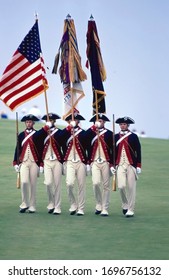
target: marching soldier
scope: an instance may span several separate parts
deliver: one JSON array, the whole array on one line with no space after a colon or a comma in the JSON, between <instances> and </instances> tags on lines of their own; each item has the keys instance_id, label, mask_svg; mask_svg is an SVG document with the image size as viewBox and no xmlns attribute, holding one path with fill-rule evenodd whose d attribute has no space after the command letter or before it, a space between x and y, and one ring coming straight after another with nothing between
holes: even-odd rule
<instances>
[{"instance_id":1,"label":"marching soldier","mask_svg":"<svg viewBox=\"0 0 169 280\"><path fill-rule=\"evenodd\" d=\"M45 128L38 131L35 130L34 127L35 122L40 120L36 116L29 114L21 118L21 122L25 122L26 129L18 135L18 145L16 146L13 163L16 172L20 172L21 180L21 188L22 202L20 206L20 213L24 213L28 210L29 213L34 213L36 210L36 190L37 178L39 174L41 159L42 148L41 141L41 137L46 135Z\"/></svg>"},{"instance_id":2,"label":"marching soldier","mask_svg":"<svg viewBox=\"0 0 169 280\"><path fill-rule=\"evenodd\" d=\"M110 120L103 114L99 113L98 116L98 121L96 121L96 114L90 120L90 122L94 122L94 125L86 131L86 137L89 161L91 167L92 175L93 188L96 202L95 213L97 215L101 214L103 216L108 216L109 201L110 193L110 168L113 162L113 133L109 130L105 128L105 122ZM101 182L103 185L103 191L101 186Z\"/></svg>"},{"instance_id":3,"label":"marching soldier","mask_svg":"<svg viewBox=\"0 0 169 280\"><path fill-rule=\"evenodd\" d=\"M63 147L64 161L64 167L66 171L66 183L69 201L70 203L70 207L69 211L71 215L77 214L79 216L84 216L85 200L85 194L86 172L86 166L87 160L85 142L85 132L79 125L80 121L85 119L79 114L74 113L74 121L72 121L72 113L64 120L68 122L68 126L62 131L64 139L62 149ZM78 194L76 199L74 187L76 178L77 179L78 189Z\"/></svg>"},{"instance_id":4,"label":"marching soldier","mask_svg":"<svg viewBox=\"0 0 169 280\"><path fill-rule=\"evenodd\" d=\"M61 188L62 170L63 154L62 156L61 145L62 141L61 130L55 126L56 119L60 119L60 117L56 114L50 113L48 114L50 123L48 122L45 124L48 125L49 123L50 128L48 132L48 134L44 140L44 147L42 157L42 159L44 163L44 184L46 185L48 197L48 207L47 205L48 212L57 215L61 214ZM43 115L42 120L47 120L47 115Z\"/></svg>"},{"instance_id":5,"label":"marching soldier","mask_svg":"<svg viewBox=\"0 0 169 280\"><path fill-rule=\"evenodd\" d=\"M118 186L122 203L122 210L123 214L127 217L133 217L134 215L135 204L136 194L136 184L138 176L141 172L141 147L139 139L137 135L129 130L129 126L134 123L134 120L129 117L121 117L116 120L116 122L120 127L120 132L115 135L116 149L116 168L112 168L112 173L116 173L117 177Z\"/></svg>"}]
</instances>

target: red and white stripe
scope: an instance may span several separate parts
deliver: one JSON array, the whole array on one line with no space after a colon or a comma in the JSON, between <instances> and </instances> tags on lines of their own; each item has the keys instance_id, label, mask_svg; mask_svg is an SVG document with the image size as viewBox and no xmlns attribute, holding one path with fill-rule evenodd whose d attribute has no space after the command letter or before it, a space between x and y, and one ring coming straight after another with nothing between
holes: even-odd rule
<instances>
[{"instance_id":1,"label":"red and white stripe","mask_svg":"<svg viewBox=\"0 0 169 280\"><path fill-rule=\"evenodd\" d=\"M44 62L42 56L37 60L33 63L31 63L17 50L14 54L10 63L5 70L2 77L0 81L0 97L3 102L12 110L13 110L20 105L25 102L33 98L43 92L48 88L47 81L45 77L45 73Z\"/></svg>"}]
</instances>

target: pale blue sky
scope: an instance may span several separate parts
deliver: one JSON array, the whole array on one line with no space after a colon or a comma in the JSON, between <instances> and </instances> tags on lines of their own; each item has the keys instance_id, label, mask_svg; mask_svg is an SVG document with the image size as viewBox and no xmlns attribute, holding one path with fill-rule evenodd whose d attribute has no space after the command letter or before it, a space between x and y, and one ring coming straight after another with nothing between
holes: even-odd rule
<instances>
[{"instance_id":1,"label":"pale blue sky","mask_svg":"<svg viewBox=\"0 0 169 280\"><path fill-rule=\"evenodd\" d=\"M85 129L91 124L87 121L92 117L92 95L90 75L90 71L85 67L86 59L86 39L87 25L91 14L93 15L97 25L100 41L102 54L107 74L107 79L104 83L104 89L107 94L106 99L107 116L112 120L113 113L116 118L127 115L133 118L136 123L130 127L135 128L139 132L143 129L149 137L165 138L169 139L169 128L166 124L169 119L168 99L169 91L169 1L165 0L89 0L82 1L76 0L66 0L62 1L52 0L31 0L27 1L13 0L0 1L1 5L0 14L0 36L1 40L0 51L0 76L1 76L16 49L34 24L34 16L35 10L38 14L41 45L46 66L48 66L47 77L49 84L49 89L47 92L49 111L62 115L63 92L59 75L51 75L55 55L58 49L63 32L63 24L68 12L74 20L75 24L80 55L81 55L83 69L89 78L82 85L86 96L80 101L79 106L80 112L87 119L82 124ZM24 106L29 110L32 106L39 103L42 114L46 114L44 94L43 94L17 108L19 113ZM11 112L0 100L0 111L5 110L11 118L15 118L15 111ZM113 123L107 123L110 130ZM62 120L60 124L66 124ZM116 126L116 132L120 128Z\"/></svg>"}]
</instances>

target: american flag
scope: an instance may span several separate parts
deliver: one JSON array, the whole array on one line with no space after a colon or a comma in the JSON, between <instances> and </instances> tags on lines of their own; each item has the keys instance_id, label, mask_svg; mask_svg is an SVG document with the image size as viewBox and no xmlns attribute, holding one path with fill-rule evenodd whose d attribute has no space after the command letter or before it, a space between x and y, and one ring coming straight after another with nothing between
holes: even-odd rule
<instances>
[{"instance_id":1,"label":"american flag","mask_svg":"<svg viewBox=\"0 0 169 280\"><path fill-rule=\"evenodd\" d=\"M39 31L38 24L37 19L32 28L29 32L25 37L14 54L11 61L5 70L0 80L0 98L12 111L20 105L25 102L37 96L43 92L48 88L48 84L44 74L46 74L44 66L44 62L41 49Z\"/></svg>"}]
</instances>

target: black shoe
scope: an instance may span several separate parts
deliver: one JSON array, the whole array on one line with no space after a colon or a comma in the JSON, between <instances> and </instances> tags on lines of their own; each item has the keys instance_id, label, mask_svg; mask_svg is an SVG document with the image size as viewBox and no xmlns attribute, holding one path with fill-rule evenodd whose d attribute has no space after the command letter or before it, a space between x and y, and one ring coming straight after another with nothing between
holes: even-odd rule
<instances>
[{"instance_id":1,"label":"black shoe","mask_svg":"<svg viewBox=\"0 0 169 280\"><path fill-rule=\"evenodd\" d=\"M127 218L135 217L134 216L134 212L130 210L128 210L125 216Z\"/></svg>"},{"instance_id":2,"label":"black shoe","mask_svg":"<svg viewBox=\"0 0 169 280\"><path fill-rule=\"evenodd\" d=\"M49 209L48 212L50 214L52 214L54 210L54 207L53 209Z\"/></svg>"},{"instance_id":3,"label":"black shoe","mask_svg":"<svg viewBox=\"0 0 169 280\"><path fill-rule=\"evenodd\" d=\"M21 213L25 213L28 208L28 207L24 208L20 208L19 212Z\"/></svg>"},{"instance_id":4,"label":"black shoe","mask_svg":"<svg viewBox=\"0 0 169 280\"><path fill-rule=\"evenodd\" d=\"M101 211L96 209L95 212L96 216L97 215L101 214Z\"/></svg>"},{"instance_id":5,"label":"black shoe","mask_svg":"<svg viewBox=\"0 0 169 280\"><path fill-rule=\"evenodd\" d=\"M84 214L83 210L78 210L76 214L78 216L84 216Z\"/></svg>"},{"instance_id":6,"label":"black shoe","mask_svg":"<svg viewBox=\"0 0 169 280\"><path fill-rule=\"evenodd\" d=\"M133 218L135 216L133 215L125 215L126 218Z\"/></svg>"},{"instance_id":7,"label":"black shoe","mask_svg":"<svg viewBox=\"0 0 169 280\"><path fill-rule=\"evenodd\" d=\"M76 210L72 211L71 210L70 215L75 215L76 214Z\"/></svg>"},{"instance_id":8,"label":"black shoe","mask_svg":"<svg viewBox=\"0 0 169 280\"><path fill-rule=\"evenodd\" d=\"M53 215L60 215L62 213L54 212L53 211Z\"/></svg>"},{"instance_id":9,"label":"black shoe","mask_svg":"<svg viewBox=\"0 0 169 280\"><path fill-rule=\"evenodd\" d=\"M127 213L128 209L122 209L123 214L125 215Z\"/></svg>"}]
</instances>

